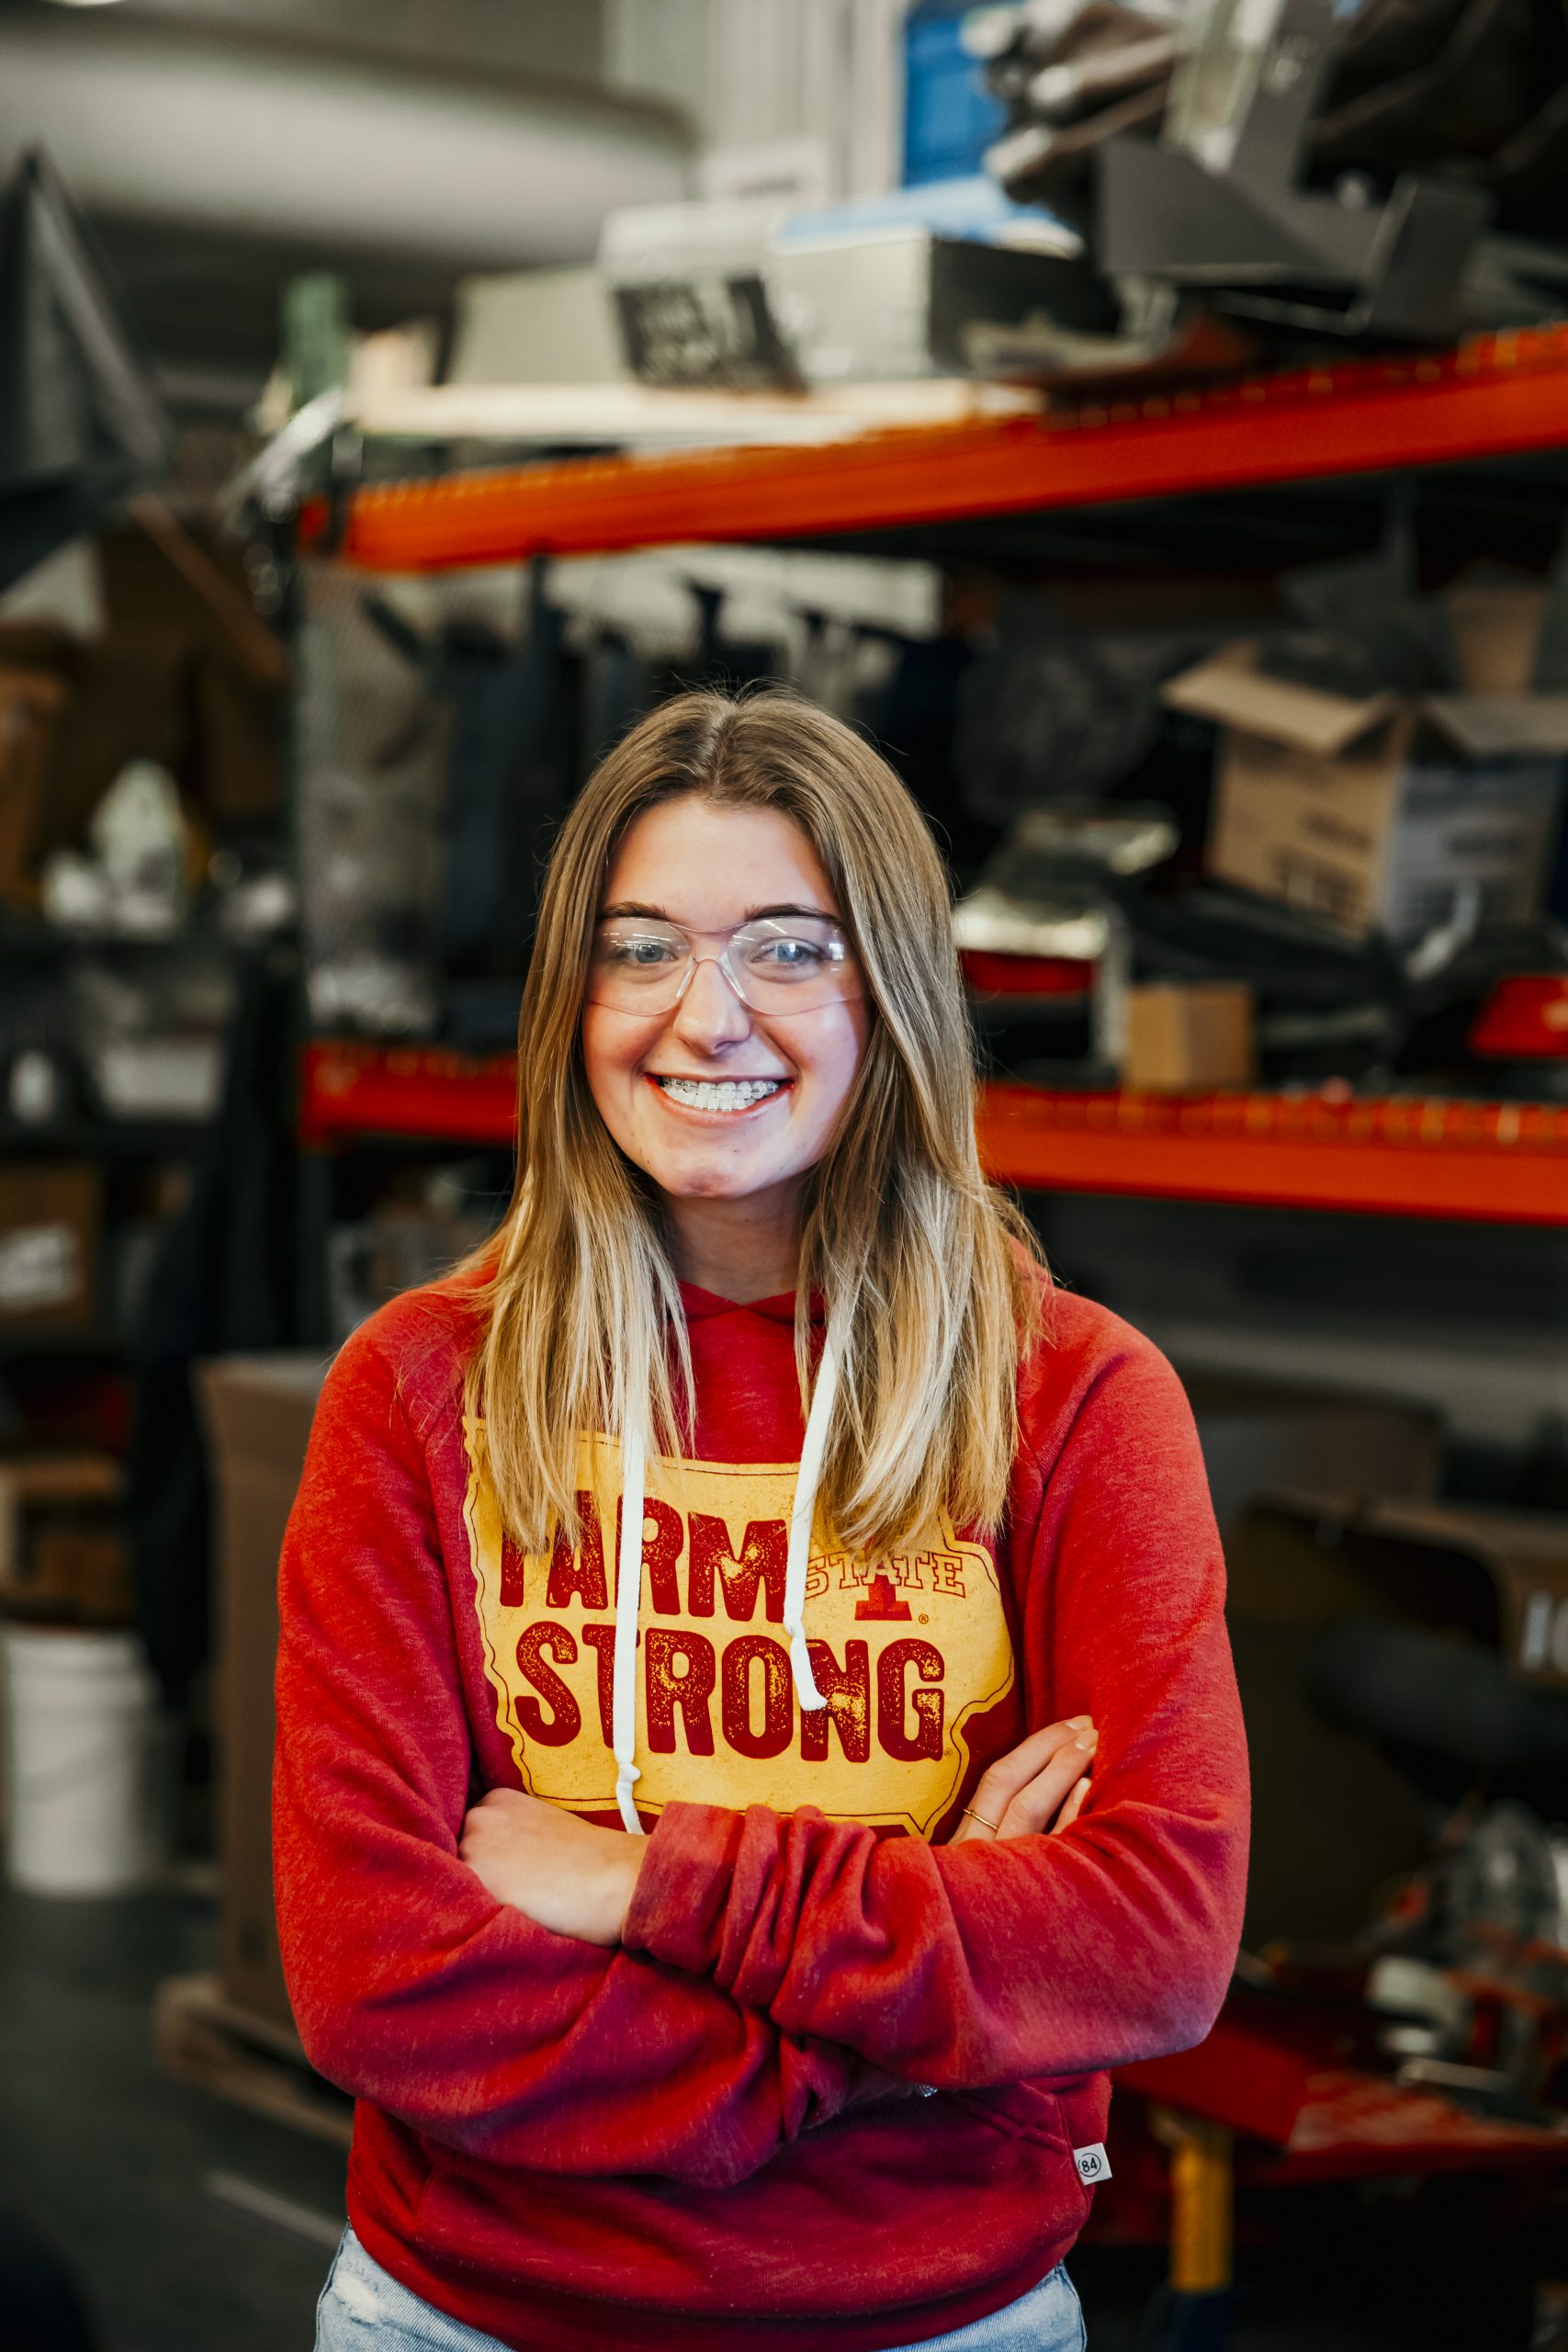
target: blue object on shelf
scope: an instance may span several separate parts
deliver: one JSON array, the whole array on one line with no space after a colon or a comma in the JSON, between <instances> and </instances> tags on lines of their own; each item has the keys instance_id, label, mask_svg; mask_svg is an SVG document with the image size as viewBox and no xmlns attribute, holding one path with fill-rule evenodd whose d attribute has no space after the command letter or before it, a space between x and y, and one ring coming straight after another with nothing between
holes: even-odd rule
<instances>
[{"instance_id":1,"label":"blue object on shelf","mask_svg":"<svg viewBox=\"0 0 1568 2352\"><path fill-rule=\"evenodd\" d=\"M966 53L961 42L964 18L978 12L964 0L919 0L907 19L905 37L906 78L904 175L906 186L963 176L980 170L986 151L1006 127L1006 109L986 88L981 66Z\"/></svg>"},{"instance_id":2,"label":"blue object on shelf","mask_svg":"<svg viewBox=\"0 0 1568 2352\"><path fill-rule=\"evenodd\" d=\"M1018 204L1007 196L999 182L985 174L970 174L957 179L932 178L876 196L846 199L830 207L792 213L773 230L773 243L780 248L819 243L829 237L863 236L894 229L921 228L935 236L988 244L1021 242L1019 232L1048 232L1055 219L1043 207Z\"/></svg>"}]
</instances>

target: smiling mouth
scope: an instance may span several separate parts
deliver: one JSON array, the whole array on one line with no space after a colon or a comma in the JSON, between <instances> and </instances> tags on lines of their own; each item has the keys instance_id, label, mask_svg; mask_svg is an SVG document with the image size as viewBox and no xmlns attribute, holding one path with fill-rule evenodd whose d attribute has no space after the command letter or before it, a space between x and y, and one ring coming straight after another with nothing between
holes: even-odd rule
<instances>
[{"instance_id":1,"label":"smiling mouth","mask_svg":"<svg viewBox=\"0 0 1568 2352\"><path fill-rule=\"evenodd\" d=\"M687 1107L701 1111L732 1114L748 1110L781 1092L788 1081L776 1079L702 1080L657 1076L653 1082L670 1099Z\"/></svg>"}]
</instances>

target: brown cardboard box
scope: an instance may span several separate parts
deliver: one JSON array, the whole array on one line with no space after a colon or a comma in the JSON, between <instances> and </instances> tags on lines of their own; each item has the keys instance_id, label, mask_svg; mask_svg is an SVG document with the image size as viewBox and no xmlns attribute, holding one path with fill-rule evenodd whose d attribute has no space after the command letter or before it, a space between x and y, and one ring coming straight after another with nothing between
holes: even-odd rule
<instances>
[{"instance_id":1,"label":"brown cardboard box","mask_svg":"<svg viewBox=\"0 0 1568 2352\"><path fill-rule=\"evenodd\" d=\"M57 1623L105 1627L134 1625L136 1619L135 1598L131 1577L130 1547L123 1531L110 1526L55 1525L41 1527L33 1539L28 1590L22 1603L22 1613Z\"/></svg>"},{"instance_id":2,"label":"brown cardboard box","mask_svg":"<svg viewBox=\"0 0 1568 2352\"><path fill-rule=\"evenodd\" d=\"M291 2018L276 1938L273 1896L270 1818L275 1718L273 1686L277 1637L276 1570L285 1526L296 1490L325 1366L319 1358L293 1354L218 1361L201 1367L200 1386L212 1457L217 1499L219 1815L222 1891L220 1919L220 1972L225 1993L235 2005L286 2026Z\"/></svg>"},{"instance_id":3,"label":"brown cardboard box","mask_svg":"<svg viewBox=\"0 0 1568 2352\"><path fill-rule=\"evenodd\" d=\"M132 1614L128 1555L118 1519L123 1486L121 1464L114 1456L92 1452L64 1451L0 1456L0 1610L8 1614L61 1623L128 1623Z\"/></svg>"},{"instance_id":4,"label":"brown cardboard box","mask_svg":"<svg viewBox=\"0 0 1568 2352\"><path fill-rule=\"evenodd\" d=\"M1206 857L1209 871L1220 878L1302 909L1351 935L1380 928L1396 938L1414 938L1454 913L1460 891L1475 887L1487 922L1524 921L1535 912L1558 823L1568 730L1568 695L1506 694L1431 696L1407 704L1387 695L1357 700L1265 676L1257 666L1257 648L1237 644L1169 683L1163 692L1171 707L1215 721L1223 729Z\"/></svg>"},{"instance_id":5,"label":"brown cardboard box","mask_svg":"<svg viewBox=\"0 0 1568 2352\"><path fill-rule=\"evenodd\" d=\"M244 563L235 546L183 535L188 563L172 560L171 544L138 523L106 534L100 552L112 643L179 650L178 667L170 672L171 709L183 729L175 770L184 794L213 825L254 826L276 822L281 811L285 698L281 673L257 665L254 641L234 632L234 613L249 611L251 600Z\"/></svg>"},{"instance_id":6,"label":"brown cardboard box","mask_svg":"<svg viewBox=\"0 0 1568 2352\"><path fill-rule=\"evenodd\" d=\"M1135 1090L1179 1091L1247 1085L1254 1073L1253 1001L1250 988L1238 982L1135 985L1127 993L1126 1044L1122 1073L1123 1085Z\"/></svg>"},{"instance_id":7,"label":"brown cardboard box","mask_svg":"<svg viewBox=\"0 0 1568 2352\"><path fill-rule=\"evenodd\" d=\"M27 899L41 831L54 737L69 692L62 678L39 670L0 669L0 898Z\"/></svg>"},{"instance_id":8,"label":"brown cardboard box","mask_svg":"<svg viewBox=\"0 0 1568 2352\"><path fill-rule=\"evenodd\" d=\"M102 1182L98 1170L83 1163L40 1162L0 1167L0 1329L22 1332L63 1332L90 1329L96 1317L98 1259L102 1208Z\"/></svg>"},{"instance_id":9,"label":"brown cardboard box","mask_svg":"<svg viewBox=\"0 0 1568 2352\"><path fill-rule=\"evenodd\" d=\"M202 661L196 684L201 741L201 804L215 822L235 826L265 826L278 821L281 799L283 708L279 696L245 677L234 664L210 653Z\"/></svg>"},{"instance_id":10,"label":"brown cardboard box","mask_svg":"<svg viewBox=\"0 0 1568 2352\"><path fill-rule=\"evenodd\" d=\"M220 544L198 546L175 529L192 561L184 570L140 523L107 534L98 549L108 626L103 635L85 639L50 620L18 616L0 624L0 894L13 888L12 868L29 877L51 850L80 845L94 810L129 759L151 758L174 775L187 803L218 825L253 826L275 821L281 806L284 698L282 656L259 623L236 629L250 603L239 553ZM55 706L27 805L6 786L5 683L21 676L54 688ZM274 658L257 660L257 641Z\"/></svg>"},{"instance_id":11,"label":"brown cardboard box","mask_svg":"<svg viewBox=\"0 0 1568 2352\"><path fill-rule=\"evenodd\" d=\"M76 845L84 840L91 816L128 760L149 757L181 780L190 764L192 734L189 647L177 637L149 632L133 637L110 636L78 649L73 693L62 714L55 737L41 850Z\"/></svg>"},{"instance_id":12,"label":"brown cardboard box","mask_svg":"<svg viewBox=\"0 0 1568 2352\"><path fill-rule=\"evenodd\" d=\"M1529 574L1489 565L1461 576L1440 598L1449 624L1462 688L1467 692L1486 695L1525 693L1532 685L1548 597L1546 584Z\"/></svg>"}]
</instances>

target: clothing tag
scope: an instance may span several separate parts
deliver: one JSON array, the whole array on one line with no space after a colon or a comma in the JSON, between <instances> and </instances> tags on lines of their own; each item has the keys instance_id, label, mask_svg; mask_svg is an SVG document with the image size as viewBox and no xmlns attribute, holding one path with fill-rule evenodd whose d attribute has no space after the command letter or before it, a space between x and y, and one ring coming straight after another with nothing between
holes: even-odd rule
<instances>
[{"instance_id":1,"label":"clothing tag","mask_svg":"<svg viewBox=\"0 0 1568 2352\"><path fill-rule=\"evenodd\" d=\"M1111 2172L1104 2143L1096 2143L1072 2151L1079 2177L1087 2184L1093 2184L1111 2177Z\"/></svg>"}]
</instances>

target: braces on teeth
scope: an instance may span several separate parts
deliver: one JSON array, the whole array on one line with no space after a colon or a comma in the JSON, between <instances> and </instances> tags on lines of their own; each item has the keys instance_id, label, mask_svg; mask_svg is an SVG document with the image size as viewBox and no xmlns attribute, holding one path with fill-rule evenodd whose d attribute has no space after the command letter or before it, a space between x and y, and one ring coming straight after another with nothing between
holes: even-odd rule
<instances>
[{"instance_id":1,"label":"braces on teeth","mask_svg":"<svg viewBox=\"0 0 1568 2352\"><path fill-rule=\"evenodd\" d=\"M687 1105L708 1110L734 1110L748 1107L778 1091L782 1081L771 1080L701 1081L665 1078L659 1080L661 1089Z\"/></svg>"}]
</instances>

